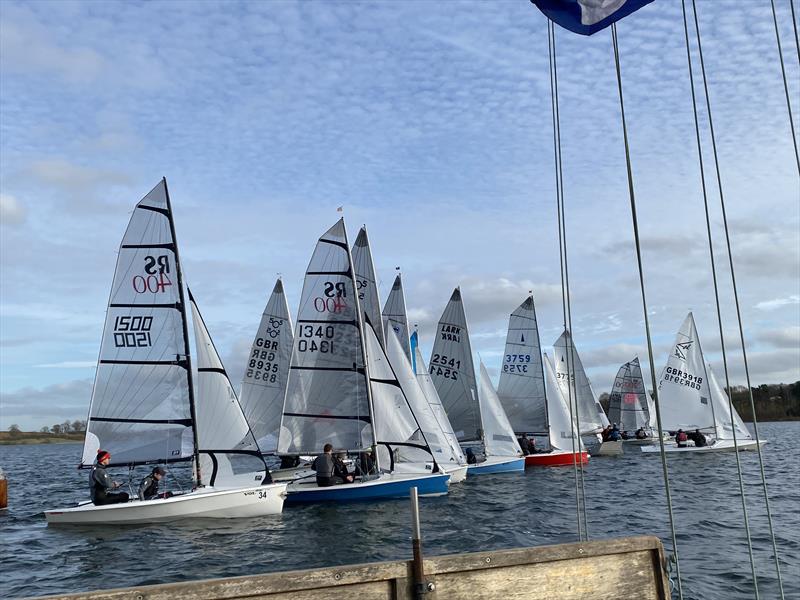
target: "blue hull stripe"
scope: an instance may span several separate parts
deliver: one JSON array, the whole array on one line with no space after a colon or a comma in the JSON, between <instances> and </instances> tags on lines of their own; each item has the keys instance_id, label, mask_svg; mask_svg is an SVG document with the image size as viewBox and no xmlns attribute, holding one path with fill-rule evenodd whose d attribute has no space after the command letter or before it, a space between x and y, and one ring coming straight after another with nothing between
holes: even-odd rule
<instances>
[{"instance_id":1,"label":"blue hull stripe","mask_svg":"<svg viewBox=\"0 0 800 600\"><path fill-rule=\"evenodd\" d=\"M481 466L482 465L469 465L467 472L467 476L476 475L525 471L525 462L524 458L520 458L520 459L504 463Z\"/></svg>"},{"instance_id":2,"label":"blue hull stripe","mask_svg":"<svg viewBox=\"0 0 800 600\"><path fill-rule=\"evenodd\" d=\"M447 494L449 475L442 475L437 477L427 476L380 483L374 485L344 484L323 488L312 488L311 490L289 491L286 499L286 503L325 502L340 502L372 500L394 498L408 498L412 487L417 487L419 495Z\"/></svg>"}]
</instances>

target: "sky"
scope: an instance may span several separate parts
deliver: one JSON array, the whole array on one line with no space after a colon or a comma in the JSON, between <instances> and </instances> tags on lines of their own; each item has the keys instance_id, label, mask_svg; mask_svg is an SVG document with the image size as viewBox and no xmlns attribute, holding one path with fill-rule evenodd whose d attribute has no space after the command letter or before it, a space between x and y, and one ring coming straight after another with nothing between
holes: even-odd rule
<instances>
[{"instance_id":1,"label":"sky","mask_svg":"<svg viewBox=\"0 0 800 600\"><path fill-rule=\"evenodd\" d=\"M547 351L563 329L545 17L526 0L353 2L56 2L0 1L0 430L17 423L25 430L86 417L116 253L132 208L163 176L167 176L185 275L233 381L240 381L247 353L275 278L281 273L292 310L296 310L305 269L317 238L344 212L352 241L362 223L368 226L383 301L399 265L402 269L410 318L419 328L426 357L438 319L455 286L461 286L474 350L496 378L502 358L508 316L533 290L543 346ZM800 380L800 190L769 0L700 0L698 13L752 384ZM707 357L720 374L721 357L697 154L680 2L658 0L622 21L617 28L656 372L661 369L680 323L692 309ZM557 30L565 204L573 336L597 395L608 390L620 365L638 355L649 377L610 30L588 38ZM700 106L712 228L732 386L746 384L705 107ZM776 2L796 124L800 119L800 73L787 2ZM693 61L699 60L693 30Z\"/></svg>"}]
</instances>

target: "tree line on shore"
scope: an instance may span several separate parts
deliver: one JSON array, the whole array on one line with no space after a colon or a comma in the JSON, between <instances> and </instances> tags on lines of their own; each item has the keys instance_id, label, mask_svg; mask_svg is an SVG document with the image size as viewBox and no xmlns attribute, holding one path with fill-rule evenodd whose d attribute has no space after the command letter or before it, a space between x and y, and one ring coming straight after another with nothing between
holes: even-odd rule
<instances>
[{"instance_id":1,"label":"tree line on shore","mask_svg":"<svg viewBox=\"0 0 800 600\"><path fill-rule=\"evenodd\" d=\"M777 421L800 420L800 381L788 384L764 384L751 388L757 417L759 421ZM735 408L745 422L753 422L750 400L750 395L746 386L731 386L730 391L732 400ZM604 393L598 398L604 410L608 411L609 401L609 393Z\"/></svg>"},{"instance_id":2,"label":"tree line on shore","mask_svg":"<svg viewBox=\"0 0 800 600\"><path fill-rule=\"evenodd\" d=\"M43 426L38 433L46 434L61 435L73 433L85 433L87 422L84 420L77 420L71 421L67 420L62 423L57 423L51 426ZM8 427L8 432L12 435L23 433L18 424L13 424Z\"/></svg>"}]
</instances>

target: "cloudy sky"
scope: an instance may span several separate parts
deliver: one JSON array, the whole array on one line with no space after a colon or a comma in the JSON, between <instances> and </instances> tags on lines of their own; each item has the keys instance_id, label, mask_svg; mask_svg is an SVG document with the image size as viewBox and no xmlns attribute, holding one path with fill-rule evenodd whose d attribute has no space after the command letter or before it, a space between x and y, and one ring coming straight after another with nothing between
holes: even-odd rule
<instances>
[{"instance_id":1,"label":"cloudy sky","mask_svg":"<svg viewBox=\"0 0 800 600\"><path fill-rule=\"evenodd\" d=\"M526 0L487 2L5 2L0 3L0 337L0 429L17 422L25 429L86 416L116 251L132 207L163 175L168 178L186 276L233 379L239 378L268 293L281 272L293 310L298 301L305 268L317 237L334 222L341 204L353 239L359 225L367 223L384 299L397 266L402 266L411 316L429 349L435 324L454 286L461 285L475 348L494 374L500 365L508 314L534 290L544 347L553 343L562 327L545 18ZM769 0L699 1L699 15L753 384L800 380L800 181L795 165ZM720 358L680 7L675 0L658 0L619 24L623 76L657 369L688 309L695 312L703 345L714 365ZM610 31L586 38L558 30L564 171L574 336L597 393L607 390L619 365L637 354L646 360ZM745 383L716 187L711 186L712 218L733 384ZM777 1L792 98L800 99L800 79L787 2Z\"/></svg>"}]
</instances>

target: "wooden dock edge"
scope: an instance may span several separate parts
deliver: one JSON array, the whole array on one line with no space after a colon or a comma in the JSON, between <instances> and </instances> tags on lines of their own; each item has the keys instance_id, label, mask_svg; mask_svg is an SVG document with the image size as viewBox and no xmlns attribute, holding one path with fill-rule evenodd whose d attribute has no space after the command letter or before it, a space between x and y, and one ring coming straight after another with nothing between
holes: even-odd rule
<instances>
[{"instance_id":1,"label":"wooden dock edge","mask_svg":"<svg viewBox=\"0 0 800 600\"><path fill-rule=\"evenodd\" d=\"M669 600L670 594L662 544L658 538L649 535L576 543L439 556L424 559L425 579L433 584L433 590L423 595L426 600L495 600L543 598L550 600L616 600L621 597L634 597L640 600ZM82 600L224 600L264 598L270 600L414 600L412 561L383 562L235 577L143 586L103 591L42 597L47 599Z\"/></svg>"}]
</instances>

